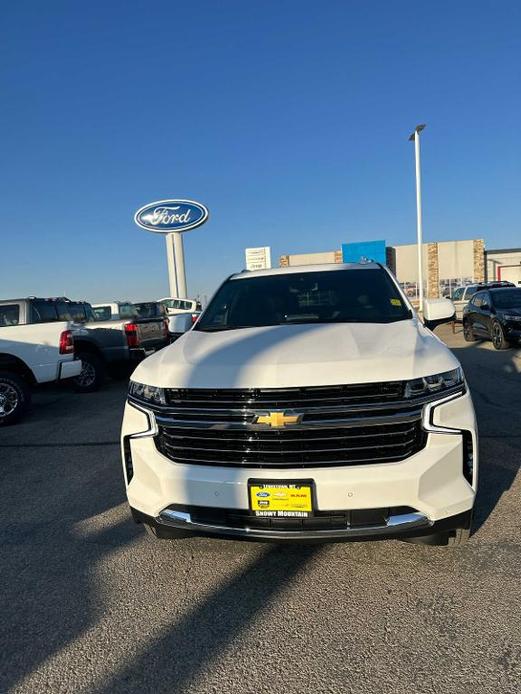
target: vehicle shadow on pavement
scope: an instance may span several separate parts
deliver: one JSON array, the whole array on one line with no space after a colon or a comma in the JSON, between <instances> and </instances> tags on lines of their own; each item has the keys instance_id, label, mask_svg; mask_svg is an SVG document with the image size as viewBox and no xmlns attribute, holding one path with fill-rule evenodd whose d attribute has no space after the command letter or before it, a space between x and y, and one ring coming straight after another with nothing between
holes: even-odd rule
<instances>
[{"instance_id":1,"label":"vehicle shadow on pavement","mask_svg":"<svg viewBox=\"0 0 521 694\"><path fill-rule=\"evenodd\" d=\"M212 662L223 656L223 652L253 624L257 616L274 604L274 596L294 581L300 572L305 571L313 557L321 551L318 545L271 545L261 555L256 557L247 568L234 575L225 583L204 599L201 605L182 618L160 637L148 644L145 651L100 688L95 690L99 694L112 694L116 692L154 692L165 691L166 682L170 692L190 691L192 680L199 674L211 669Z\"/></svg>"},{"instance_id":2,"label":"vehicle shadow on pavement","mask_svg":"<svg viewBox=\"0 0 521 694\"><path fill-rule=\"evenodd\" d=\"M58 445L43 449L36 444L20 450L0 447L2 482L2 504L0 510L0 533L2 588L0 595L0 612L2 616L2 647L0 651L0 692L14 691L26 677L34 674L50 658L62 651L96 624L104 609L104 596L93 587L93 573L102 560L138 538L142 532L121 509L125 496L120 466L118 445L69 448ZM95 531L83 535L82 529L86 524ZM4 632L5 625L9 625L9 633Z\"/></svg>"},{"instance_id":3,"label":"vehicle shadow on pavement","mask_svg":"<svg viewBox=\"0 0 521 694\"><path fill-rule=\"evenodd\" d=\"M479 439L479 469L478 492L474 511L473 532L477 531L483 526L498 504L502 496L512 485L521 466L521 459L519 453L521 441L521 360L518 350L512 349L501 351L490 349L487 343L478 342L451 349L463 366L475 407L478 425Z\"/></svg>"}]
</instances>

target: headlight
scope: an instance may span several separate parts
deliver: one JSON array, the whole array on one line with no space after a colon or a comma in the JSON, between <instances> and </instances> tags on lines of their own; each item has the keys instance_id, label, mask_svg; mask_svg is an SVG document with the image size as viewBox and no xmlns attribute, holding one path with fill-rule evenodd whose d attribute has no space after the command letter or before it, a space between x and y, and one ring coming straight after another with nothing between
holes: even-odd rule
<instances>
[{"instance_id":1,"label":"headlight","mask_svg":"<svg viewBox=\"0 0 521 694\"><path fill-rule=\"evenodd\" d=\"M521 321L521 316L517 315L504 314L504 319L508 320L509 321Z\"/></svg>"},{"instance_id":2,"label":"headlight","mask_svg":"<svg viewBox=\"0 0 521 694\"><path fill-rule=\"evenodd\" d=\"M434 375L411 380L406 383L405 394L405 398L412 398L439 392L450 389L464 382L463 372L461 367L453 370Z\"/></svg>"},{"instance_id":3,"label":"headlight","mask_svg":"<svg viewBox=\"0 0 521 694\"><path fill-rule=\"evenodd\" d=\"M166 404L165 393L163 388L147 385L132 381L130 380L128 394L137 399L154 404Z\"/></svg>"}]
</instances>

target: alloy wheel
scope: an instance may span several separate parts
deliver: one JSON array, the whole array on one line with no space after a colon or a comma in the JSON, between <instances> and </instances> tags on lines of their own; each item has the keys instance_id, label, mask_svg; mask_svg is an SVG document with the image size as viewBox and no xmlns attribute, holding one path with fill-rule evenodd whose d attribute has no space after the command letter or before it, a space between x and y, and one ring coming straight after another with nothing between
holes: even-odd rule
<instances>
[{"instance_id":1,"label":"alloy wheel","mask_svg":"<svg viewBox=\"0 0 521 694\"><path fill-rule=\"evenodd\" d=\"M15 387L8 383L0 383L0 417L7 417L15 411L19 403L19 394Z\"/></svg>"},{"instance_id":2,"label":"alloy wheel","mask_svg":"<svg viewBox=\"0 0 521 694\"><path fill-rule=\"evenodd\" d=\"M94 382L96 377L96 371L94 367L91 363L87 361L82 361L82 369L78 377L75 379L77 384L82 387L87 387L91 386Z\"/></svg>"},{"instance_id":3,"label":"alloy wheel","mask_svg":"<svg viewBox=\"0 0 521 694\"><path fill-rule=\"evenodd\" d=\"M496 348L500 347L502 345L503 337L502 330L501 326L497 323L493 325L493 343Z\"/></svg>"}]
</instances>

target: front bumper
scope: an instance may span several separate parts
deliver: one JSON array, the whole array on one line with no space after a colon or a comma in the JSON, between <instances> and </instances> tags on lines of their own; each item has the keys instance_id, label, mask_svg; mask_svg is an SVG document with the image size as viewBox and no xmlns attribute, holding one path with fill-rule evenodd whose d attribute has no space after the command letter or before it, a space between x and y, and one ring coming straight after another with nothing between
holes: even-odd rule
<instances>
[{"instance_id":1,"label":"front bumper","mask_svg":"<svg viewBox=\"0 0 521 694\"><path fill-rule=\"evenodd\" d=\"M328 530L300 530L236 528L194 521L190 508L232 509L243 512L248 512L248 479L292 481L302 478L302 468L281 469L247 468L179 464L165 457L157 449L154 442L155 426L154 416L126 403L122 434L123 458L128 500L136 518L160 528L172 528L205 535L259 539L301 540L308 539L361 539L383 537L400 537L435 533L442 527L465 527L474 503L477 486L477 443L475 417L469 393L424 407L424 426L429 433L425 448L402 462L307 468L304 475L314 481L316 492L316 510L323 512L345 510L409 508L411 513L390 513L384 525ZM462 431L469 432L473 444L474 468L472 479L468 481L463 472L464 443Z\"/></svg>"},{"instance_id":2,"label":"front bumper","mask_svg":"<svg viewBox=\"0 0 521 694\"><path fill-rule=\"evenodd\" d=\"M391 514L383 525L373 524L355 527L314 529L263 529L252 527L236 527L209 522L202 522L195 519L190 511L167 508L156 519L131 508L134 521L154 527L158 536L166 538L173 536L171 532L206 537L216 537L228 539L256 541L293 542L310 542L357 541L387 539L407 539L426 536L432 536L459 528L469 528L471 523L472 510L448 518L433 522L421 513L415 512Z\"/></svg>"},{"instance_id":3,"label":"front bumper","mask_svg":"<svg viewBox=\"0 0 521 694\"><path fill-rule=\"evenodd\" d=\"M510 322L505 325L505 331L507 338L513 341L516 340L521 340L521 326L519 322L513 323Z\"/></svg>"}]
</instances>

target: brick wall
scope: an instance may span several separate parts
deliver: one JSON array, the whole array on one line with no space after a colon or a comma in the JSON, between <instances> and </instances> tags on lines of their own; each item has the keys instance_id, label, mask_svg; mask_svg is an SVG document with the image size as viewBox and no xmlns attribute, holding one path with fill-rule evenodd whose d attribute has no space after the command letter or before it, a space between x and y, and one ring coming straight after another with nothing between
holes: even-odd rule
<instances>
[{"instance_id":1,"label":"brick wall","mask_svg":"<svg viewBox=\"0 0 521 694\"><path fill-rule=\"evenodd\" d=\"M485 245L483 239L475 239L473 242L474 275L474 281L485 281Z\"/></svg>"},{"instance_id":2,"label":"brick wall","mask_svg":"<svg viewBox=\"0 0 521 694\"><path fill-rule=\"evenodd\" d=\"M439 270L438 247L438 243L429 243L427 250L427 289L426 294L427 298L439 298Z\"/></svg>"}]
</instances>

